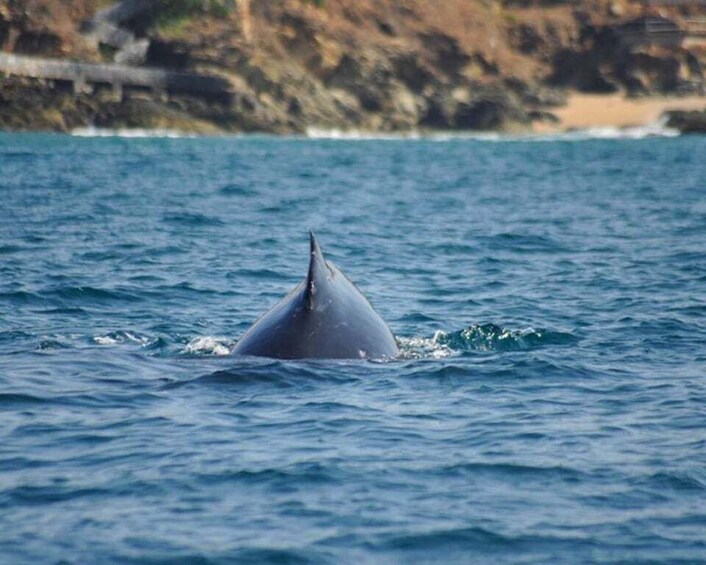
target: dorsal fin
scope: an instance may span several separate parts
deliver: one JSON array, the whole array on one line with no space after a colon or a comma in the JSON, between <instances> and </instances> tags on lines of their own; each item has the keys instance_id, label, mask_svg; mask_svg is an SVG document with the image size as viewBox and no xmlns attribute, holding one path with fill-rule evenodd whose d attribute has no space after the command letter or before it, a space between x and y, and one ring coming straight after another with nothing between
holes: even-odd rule
<instances>
[{"instance_id":1,"label":"dorsal fin","mask_svg":"<svg viewBox=\"0 0 706 565\"><path fill-rule=\"evenodd\" d=\"M305 298L306 307L310 310L314 309L317 290L325 284L331 273L326 263L324 256L313 233L310 230L310 262L306 281Z\"/></svg>"}]
</instances>

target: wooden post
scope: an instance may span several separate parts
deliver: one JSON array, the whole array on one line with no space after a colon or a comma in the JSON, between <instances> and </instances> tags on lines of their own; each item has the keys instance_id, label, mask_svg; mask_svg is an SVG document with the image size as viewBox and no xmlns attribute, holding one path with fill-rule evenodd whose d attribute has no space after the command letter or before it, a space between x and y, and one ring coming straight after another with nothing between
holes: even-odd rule
<instances>
[{"instance_id":1,"label":"wooden post","mask_svg":"<svg viewBox=\"0 0 706 565\"><path fill-rule=\"evenodd\" d=\"M73 90L75 95L84 94L90 94L93 90L92 85L88 83L85 76L79 75L74 79L73 84Z\"/></svg>"},{"instance_id":2,"label":"wooden post","mask_svg":"<svg viewBox=\"0 0 706 565\"><path fill-rule=\"evenodd\" d=\"M112 92L114 100L118 102L122 102L123 100L123 86L122 84L118 82L114 82L112 85Z\"/></svg>"},{"instance_id":3,"label":"wooden post","mask_svg":"<svg viewBox=\"0 0 706 565\"><path fill-rule=\"evenodd\" d=\"M151 90L152 90L152 96L158 101L164 103L168 102L169 96L167 90L162 86L153 86Z\"/></svg>"}]
</instances>

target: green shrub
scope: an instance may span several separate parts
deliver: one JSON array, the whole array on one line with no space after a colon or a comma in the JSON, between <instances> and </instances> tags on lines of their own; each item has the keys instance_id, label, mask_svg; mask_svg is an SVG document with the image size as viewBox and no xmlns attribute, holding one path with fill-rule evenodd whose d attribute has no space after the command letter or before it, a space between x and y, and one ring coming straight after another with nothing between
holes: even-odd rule
<instances>
[{"instance_id":1,"label":"green shrub","mask_svg":"<svg viewBox=\"0 0 706 565\"><path fill-rule=\"evenodd\" d=\"M202 16L225 17L234 9L236 4L235 0L162 0L158 6L154 22L156 28L164 35L175 37L181 36L184 32L186 25L191 18Z\"/></svg>"},{"instance_id":2,"label":"green shrub","mask_svg":"<svg viewBox=\"0 0 706 565\"><path fill-rule=\"evenodd\" d=\"M180 19L197 15L225 16L235 8L235 2L232 0L163 0L158 9L158 17L160 24L170 20Z\"/></svg>"}]
</instances>

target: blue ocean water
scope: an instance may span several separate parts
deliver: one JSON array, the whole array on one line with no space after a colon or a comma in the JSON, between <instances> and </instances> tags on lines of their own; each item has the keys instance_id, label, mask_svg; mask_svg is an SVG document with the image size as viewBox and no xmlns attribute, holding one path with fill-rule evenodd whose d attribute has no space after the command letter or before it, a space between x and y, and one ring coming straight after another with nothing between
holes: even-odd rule
<instances>
[{"instance_id":1,"label":"blue ocean water","mask_svg":"<svg viewBox=\"0 0 706 565\"><path fill-rule=\"evenodd\" d=\"M0 143L0 563L704 563L706 553L706 138L491 140L454 138L430 140L318 140L275 138L134 139L2 134ZM400 339L402 358L389 362L287 362L228 357L229 350L252 321L306 275L310 228L315 231L326 254L361 287Z\"/></svg>"}]
</instances>

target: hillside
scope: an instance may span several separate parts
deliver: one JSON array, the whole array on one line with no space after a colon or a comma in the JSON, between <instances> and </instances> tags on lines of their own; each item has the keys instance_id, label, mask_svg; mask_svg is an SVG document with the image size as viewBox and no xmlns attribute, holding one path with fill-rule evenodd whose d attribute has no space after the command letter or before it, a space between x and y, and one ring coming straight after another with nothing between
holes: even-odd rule
<instances>
[{"instance_id":1,"label":"hillside","mask_svg":"<svg viewBox=\"0 0 706 565\"><path fill-rule=\"evenodd\" d=\"M122 56L128 64L218 75L230 81L232 94L228 100L208 100L186 95L155 96L144 92L125 92L119 101L108 91L76 92L57 82L5 75L0 86L0 128L66 130L91 124L109 127L170 127L208 131L302 132L311 127L370 130L451 129L517 130L557 121L551 110L565 103L567 92L622 93L632 96L704 94L705 44L669 33L669 23L682 29L695 18L706 16L706 8L689 2L659 8L624 1L582 0L577 2L465 0L430 1L426 0L272 0L267 2L224 0L167 0L141 3L149 8L115 23L131 35L129 48L116 48L97 39L86 24L111 2L92 0L0 0L0 42L4 51L20 54L110 63ZM659 33L645 34L641 30L656 26ZM646 24L637 18L652 17Z\"/></svg>"}]
</instances>

